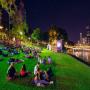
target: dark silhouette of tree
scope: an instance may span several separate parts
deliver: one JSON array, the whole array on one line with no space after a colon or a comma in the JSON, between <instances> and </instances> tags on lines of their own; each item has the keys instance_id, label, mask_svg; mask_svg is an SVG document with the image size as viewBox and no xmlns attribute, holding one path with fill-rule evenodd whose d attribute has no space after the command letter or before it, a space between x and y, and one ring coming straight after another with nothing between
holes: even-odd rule
<instances>
[{"instance_id":1,"label":"dark silhouette of tree","mask_svg":"<svg viewBox=\"0 0 90 90\"><path fill-rule=\"evenodd\" d=\"M34 32L31 34L32 41L33 40L37 42L42 39L41 35L41 31L40 28L36 28L32 31Z\"/></svg>"},{"instance_id":2,"label":"dark silhouette of tree","mask_svg":"<svg viewBox=\"0 0 90 90\"><path fill-rule=\"evenodd\" d=\"M54 42L52 41L59 39L57 40L63 39L65 41L69 40L68 39L68 35L66 31L65 30L54 25L50 27L48 31L49 33L49 41L52 42Z\"/></svg>"}]
</instances>

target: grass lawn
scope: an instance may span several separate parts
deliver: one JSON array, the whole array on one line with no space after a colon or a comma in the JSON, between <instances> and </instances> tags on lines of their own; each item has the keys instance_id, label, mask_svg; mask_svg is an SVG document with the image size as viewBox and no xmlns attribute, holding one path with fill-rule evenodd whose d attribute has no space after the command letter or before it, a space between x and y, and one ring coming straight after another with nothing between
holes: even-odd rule
<instances>
[{"instance_id":1,"label":"grass lawn","mask_svg":"<svg viewBox=\"0 0 90 90\"><path fill-rule=\"evenodd\" d=\"M54 84L46 87L37 87L31 84L31 79L33 78L33 71L34 67L37 62L36 58L30 59L25 58L23 53L21 53L18 55L12 56L15 57L16 57L16 58L25 60L24 64L25 62L27 69L27 70L32 72L32 74L29 76L22 79L23 78L19 78L17 79L12 81L8 81L6 78L6 74L8 66L7 61L8 61L10 57L4 57L1 55L0 54L0 58L3 58L3 61L0 61L0 90L90 90L90 67L89 67L82 63L78 61L72 57L66 54L60 53L55 53L44 49L41 54L42 57L47 56L49 56L50 55L53 60L53 64L51 65L42 65L40 66L42 70L46 70L49 66L51 66L55 75L54 77L55 81L54 79ZM19 72L21 67L23 63L17 63L19 64L15 64L15 65L17 72Z\"/></svg>"}]
</instances>

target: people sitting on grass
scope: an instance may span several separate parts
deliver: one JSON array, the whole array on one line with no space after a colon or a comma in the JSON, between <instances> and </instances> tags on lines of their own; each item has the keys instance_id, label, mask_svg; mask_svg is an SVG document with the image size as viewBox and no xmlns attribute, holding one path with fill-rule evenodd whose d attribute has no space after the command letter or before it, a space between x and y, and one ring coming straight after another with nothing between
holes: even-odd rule
<instances>
[{"instance_id":1,"label":"people sitting on grass","mask_svg":"<svg viewBox=\"0 0 90 90\"><path fill-rule=\"evenodd\" d=\"M30 54L31 55L27 55L24 57L28 58L32 58L34 57Z\"/></svg>"},{"instance_id":2,"label":"people sitting on grass","mask_svg":"<svg viewBox=\"0 0 90 90\"><path fill-rule=\"evenodd\" d=\"M5 57L8 57L8 53L3 53L1 54Z\"/></svg>"},{"instance_id":3,"label":"people sitting on grass","mask_svg":"<svg viewBox=\"0 0 90 90\"><path fill-rule=\"evenodd\" d=\"M17 75L16 76L16 71L14 65L14 63L11 63L7 71L7 78L8 80L15 79Z\"/></svg>"},{"instance_id":4,"label":"people sitting on grass","mask_svg":"<svg viewBox=\"0 0 90 90\"><path fill-rule=\"evenodd\" d=\"M40 70L38 63L35 67L35 71L34 76L35 74L34 80L33 80L35 85L38 86L43 86L51 84L53 84L53 82L51 78L52 78L52 69L50 68L46 71L44 71Z\"/></svg>"},{"instance_id":5,"label":"people sitting on grass","mask_svg":"<svg viewBox=\"0 0 90 90\"><path fill-rule=\"evenodd\" d=\"M40 63L39 62L35 65L34 70L34 75L38 74L37 73L37 71L39 67Z\"/></svg>"},{"instance_id":6,"label":"people sitting on grass","mask_svg":"<svg viewBox=\"0 0 90 90\"><path fill-rule=\"evenodd\" d=\"M48 60L48 64L51 64L52 62L52 60L50 56L49 55L47 62Z\"/></svg>"},{"instance_id":7,"label":"people sitting on grass","mask_svg":"<svg viewBox=\"0 0 90 90\"><path fill-rule=\"evenodd\" d=\"M38 55L37 56L37 52L34 48L34 50L32 50L32 54L36 59Z\"/></svg>"},{"instance_id":8,"label":"people sitting on grass","mask_svg":"<svg viewBox=\"0 0 90 90\"><path fill-rule=\"evenodd\" d=\"M20 72L20 76L23 77L24 77L30 74L31 73L26 71L26 66L27 65L23 64L21 69Z\"/></svg>"},{"instance_id":9,"label":"people sitting on grass","mask_svg":"<svg viewBox=\"0 0 90 90\"><path fill-rule=\"evenodd\" d=\"M37 73L34 78L34 82L36 86L43 86L51 84L53 84L53 81L49 81L42 79L44 80L41 79L39 74Z\"/></svg>"},{"instance_id":10,"label":"people sitting on grass","mask_svg":"<svg viewBox=\"0 0 90 90\"><path fill-rule=\"evenodd\" d=\"M8 64L14 63L15 62L15 58L10 58L10 60L8 60Z\"/></svg>"},{"instance_id":11,"label":"people sitting on grass","mask_svg":"<svg viewBox=\"0 0 90 90\"><path fill-rule=\"evenodd\" d=\"M46 55L42 60L42 64L46 64Z\"/></svg>"},{"instance_id":12,"label":"people sitting on grass","mask_svg":"<svg viewBox=\"0 0 90 90\"><path fill-rule=\"evenodd\" d=\"M11 57L9 61L8 59L8 64L14 63L18 63L23 62L25 61L23 60L12 58Z\"/></svg>"},{"instance_id":13,"label":"people sitting on grass","mask_svg":"<svg viewBox=\"0 0 90 90\"><path fill-rule=\"evenodd\" d=\"M51 67L49 67L47 71L48 76L49 80L51 80L53 76L54 75Z\"/></svg>"}]
</instances>

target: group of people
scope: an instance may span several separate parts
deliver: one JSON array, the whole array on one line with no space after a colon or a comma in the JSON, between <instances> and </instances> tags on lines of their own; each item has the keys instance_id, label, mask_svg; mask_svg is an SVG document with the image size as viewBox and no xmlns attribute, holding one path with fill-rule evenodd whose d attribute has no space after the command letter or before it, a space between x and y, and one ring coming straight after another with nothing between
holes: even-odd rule
<instances>
[{"instance_id":1,"label":"group of people","mask_svg":"<svg viewBox=\"0 0 90 90\"><path fill-rule=\"evenodd\" d=\"M41 64L51 64L52 62L52 60L50 56L46 57L46 55L43 59L39 54L38 58L38 62Z\"/></svg>"},{"instance_id":2,"label":"group of people","mask_svg":"<svg viewBox=\"0 0 90 90\"><path fill-rule=\"evenodd\" d=\"M52 78L53 74L51 67L46 71L44 71L40 70L40 66L39 68L40 63L37 63L34 68L34 77L33 81L35 84L35 85L39 86L43 86L51 84L53 84Z\"/></svg>"},{"instance_id":3,"label":"group of people","mask_svg":"<svg viewBox=\"0 0 90 90\"><path fill-rule=\"evenodd\" d=\"M23 60L14 58L10 58L8 61L8 64L15 63L20 63L25 61Z\"/></svg>"},{"instance_id":4,"label":"group of people","mask_svg":"<svg viewBox=\"0 0 90 90\"><path fill-rule=\"evenodd\" d=\"M37 50L33 49L26 49L24 50L23 48L23 51L27 57L28 58L32 58L33 57L37 59L37 63L34 68L34 74L33 83L37 86L43 86L51 84L53 84L52 78L53 76L52 68L50 67L49 66L48 70L44 71L40 69L40 64L51 64L52 62L52 60L50 56L42 58L41 57L38 52ZM24 63L22 66L19 73L18 74L14 66L16 59L15 61L12 57L9 61L9 65L10 64L7 71L7 79L10 80L14 79L18 77L25 77L31 74L31 72L29 72L26 70L26 66ZM27 56L30 54L33 56L31 57Z\"/></svg>"},{"instance_id":5,"label":"group of people","mask_svg":"<svg viewBox=\"0 0 90 90\"><path fill-rule=\"evenodd\" d=\"M40 63L37 63L34 68L34 74L33 83L37 86L43 86L51 84L53 84L52 78L53 74L51 67L49 68L47 69L49 70L43 71L40 69ZM14 63L11 63L7 71L7 78L8 80L12 80L19 77L25 77L31 74L31 72L29 72L26 70L26 66L24 63L22 66L19 73L18 74L14 66Z\"/></svg>"},{"instance_id":6,"label":"group of people","mask_svg":"<svg viewBox=\"0 0 90 90\"><path fill-rule=\"evenodd\" d=\"M24 77L28 75L29 74L31 73L29 72L27 72L26 67L26 66L27 65L23 64L19 73L18 74L14 66L14 63L12 62L9 67L7 71L7 79L10 80L14 79L20 76L20 77Z\"/></svg>"},{"instance_id":7,"label":"group of people","mask_svg":"<svg viewBox=\"0 0 90 90\"><path fill-rule=\"evenodd\" d=\"M32 48L28 49L29 48L23 50L24 54L25 52L25 57L28 58L38 58L38 54L40 51L36 49Z\"/></svg>"}]
</instances>

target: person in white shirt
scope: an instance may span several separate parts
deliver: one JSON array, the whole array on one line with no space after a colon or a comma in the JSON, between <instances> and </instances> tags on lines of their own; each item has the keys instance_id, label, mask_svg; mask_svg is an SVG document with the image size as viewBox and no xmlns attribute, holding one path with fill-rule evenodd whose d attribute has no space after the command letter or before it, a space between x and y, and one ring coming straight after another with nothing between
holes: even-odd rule
<instances>
[{"instance_id":1,"label":"person in white shirt","mask_svg":"<svg viewBox=\"0 0 90 90\"><path fill-rule=\"evenodd\" d=\"M40 63L37 63L34 68L34 75L38 74L37 73L37 71L39 67Z\"/></svg>"},{"instance_id":2,"label":"person in white shirt","mask_svg":"<svg viewBox=\"0 0 90 90\"><path fill-rule=\"evenodd\" d=\"M42 61L41 56L39 54L38 59L38 61L41 65Z\"/></svg>"}]
</instances>

